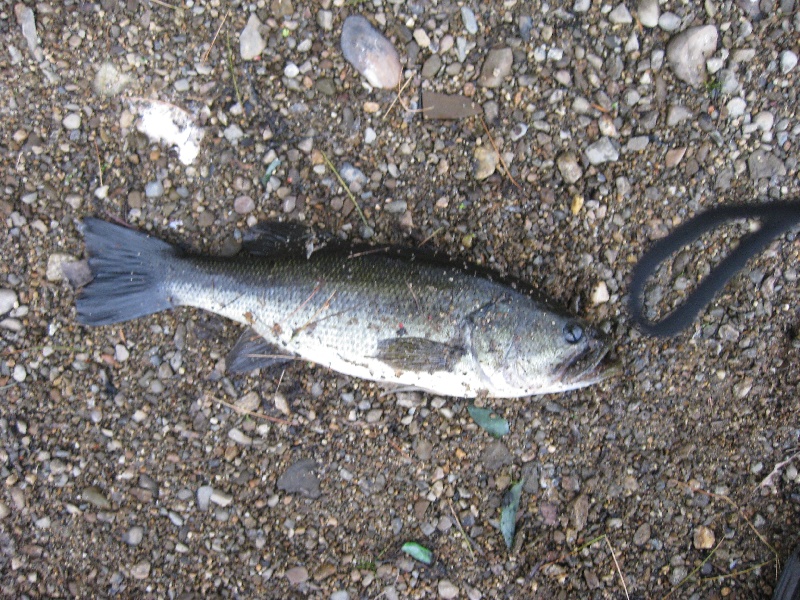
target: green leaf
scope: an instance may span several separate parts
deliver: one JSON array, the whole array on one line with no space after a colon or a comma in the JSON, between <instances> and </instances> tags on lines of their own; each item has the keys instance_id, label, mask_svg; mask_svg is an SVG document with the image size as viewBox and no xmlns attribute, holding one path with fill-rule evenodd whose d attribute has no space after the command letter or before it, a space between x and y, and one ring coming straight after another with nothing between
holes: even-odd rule
<instances>
[{"instance_id":1,"label":"green leaf","mask_svg":"<svg viewBox=\"0 0 800 600\"><path fill-rule=\"evenodd\" d=\"M524 481L523 477L519 482L513 485L505 494L502 501L502 506L500 522L500 528L506 543L508 550L512 548L514 540L516 527L516 517L518 510Z\"/></svg>"},{"instance_id":2,"label":"green leaf","mask_svg":"<svg viewBox=\"0 0 800 600\"><path fill-rule=\"evenodd\" d=\"M491 409L477 407L471 404L468 408L469 414L478 425L488 433L494 437L499 438L509 433L510 429L508 421L496 415Z\"/></svg>"},{"instance_id":3,"label":"green leaf","mask_svg":"<svg viewBox=\"0 0 800 600\"><path fill-rule=\"evenodd\" d=\"M433 564L433 556L430 550L415 542L407 542L402 546L402 550L413 558L427 565Z\"/></svg>"}]
</instances>

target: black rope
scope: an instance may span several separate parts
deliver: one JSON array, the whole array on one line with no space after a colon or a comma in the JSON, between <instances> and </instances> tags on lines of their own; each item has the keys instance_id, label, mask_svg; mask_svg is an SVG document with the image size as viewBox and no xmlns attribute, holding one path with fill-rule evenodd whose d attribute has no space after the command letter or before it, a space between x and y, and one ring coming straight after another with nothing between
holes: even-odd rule
<instances>
[{"instance_id":1,"label":"black rope","mask_svg":"<svg viewBox=\"0 0 800 600\"><path fill-rule=\"evenodd\" d=\"M655 336L673 336L690 325L699 312L709 304L714 297L736 273L742 269L750 258L760 252L773 240L800 222L800 200L755 204L720 206L701 213L679 226L664 238L657 241L642 257L634 268L630 287L629 308L634 323L645 333ZM647 280L653 275L660 264L678 250L699 238L702 234L723 224L738 219L759 219L762 226L756 231L743 237L738 247L716 266L679 307L657 322L649 321L644 314L644 291Z\"/></svg>"}]
</instances>

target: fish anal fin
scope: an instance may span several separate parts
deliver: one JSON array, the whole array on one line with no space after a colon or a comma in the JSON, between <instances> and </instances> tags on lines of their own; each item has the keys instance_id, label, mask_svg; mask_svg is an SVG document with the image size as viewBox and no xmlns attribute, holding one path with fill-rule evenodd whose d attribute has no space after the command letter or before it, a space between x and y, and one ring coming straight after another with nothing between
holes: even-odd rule
<instances>
[{"instance_id":1,"label":"fish anal fin","mask_svg":"<svg viewBox=\"0 0 800 600\"><path fill-rule=\"evenodd\" d=\"M236 373L246 373L256 369L269 367L295 360L297 356L282 349L266 340L253 330L248 328L241 335L227 357L227 367L229 372Z\"/></svg>"}]
</instances>

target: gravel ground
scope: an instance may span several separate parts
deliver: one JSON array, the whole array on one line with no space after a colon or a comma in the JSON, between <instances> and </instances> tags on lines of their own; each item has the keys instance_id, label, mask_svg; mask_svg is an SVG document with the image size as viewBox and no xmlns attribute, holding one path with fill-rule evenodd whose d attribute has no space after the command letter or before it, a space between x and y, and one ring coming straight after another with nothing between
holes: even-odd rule
<instances>
[{"instance_id":1,"label":"gravel ground","mask_svg":"<svg viewBox=\"0 0 800 600\"><path fill-rule=\"evenodd\" d=\"M777 565L798 541L800 474L792 458L800 445L797 412L799 326L795 303L800 247L794 232L777 241L726 288L690 331L671 341L647 340L630 325L624 308L629 270L650 242L701 209L727 202L798 197L800 14L795 0L600 3L478 2L211 1L100 0L0 5L3 186L0 280L0 581L3 596L353 598L769 598ZM206 252L231 252L248 226L261 219L297 219L357 240L432 245L527 281L610 333L625 374L601 385L557 396L487 403L511 423L511 434L496 441L474 425L464 400L384 390L305 363L263 372L260 377L227 377L223 361L240 328L213 315L185 309L91 331L76 325L73 288L61 278L61 264L83 256L77 223L86 214L116 219ZM349 14L365 15L397 48L408 82L402 92L369 88L342 56L338 37ZM744 225L703 237L658 278L648 298L667 307L722 257ZM196 158L150 139L135 127L145 98L186 110L204 133ZM464 95L484 116L434 120L420 112L422 91ZM497 527L503 493L524 475L516 541L509 552ZM435 561L428 567L400 551L408 540L432 549ZM369 225L365 227L325 157L344 175ZM239 45L248 20L247 49Z\"/></svg>"}]
</instances>

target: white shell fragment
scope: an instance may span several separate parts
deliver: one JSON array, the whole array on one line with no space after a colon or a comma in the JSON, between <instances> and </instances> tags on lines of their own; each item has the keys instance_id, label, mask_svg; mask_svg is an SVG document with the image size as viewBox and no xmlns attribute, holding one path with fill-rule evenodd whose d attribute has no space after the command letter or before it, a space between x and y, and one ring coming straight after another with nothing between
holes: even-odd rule
<instances>
[{"instance_id":1,"label":"white shell fragment","mask_svg":"<svg viewBox=\"0 0 800 600\"><path fill-rule=\"evenodd\" d=\"M397 51L391 43L362 16L350 16L344 22L341 39L341 46L344 57L373 87L386 89L398 86L402 75L402 68Z\"/></svg>"},{"instance_id":2,"label":"white shell fragment","mask_svg":"<svg viewBox=\"0 0 800 600\"><path fill-rule=\"evenodd\" d=\"M141 99L131 104L132 111L138 114L140 118L136 125L137 129L153 141L162 142L168 145L177 147L180 161L185 165L189 165L197 158L204 133L202 129L195 124L191 114L176 106L165 102Z\"/></svg>"}]
</instances>

